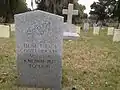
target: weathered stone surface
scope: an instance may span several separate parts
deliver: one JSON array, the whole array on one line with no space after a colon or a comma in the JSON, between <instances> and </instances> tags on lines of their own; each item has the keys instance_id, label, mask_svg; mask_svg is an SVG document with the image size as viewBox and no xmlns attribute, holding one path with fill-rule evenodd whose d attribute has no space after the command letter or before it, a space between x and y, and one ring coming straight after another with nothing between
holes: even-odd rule
<instances>
[{"instance_id":1,"label":"weathered stone surface","mask_svg":"<svg viewBox=\"0 0 120 90\"><path fill-rule=\"evenodd\" d=\"M16 40L17 50L16 48L17 54L17 68L19 77L18 80L19 85L24 86L31 87L50 88L54 88L57 90L61 90L62 65L61 66L62 52L63 34L63 17L52 14L42 11L37 10L37 11L26 12L26 13L15 15L16 36Z\"/></svg>"}]
</instances>

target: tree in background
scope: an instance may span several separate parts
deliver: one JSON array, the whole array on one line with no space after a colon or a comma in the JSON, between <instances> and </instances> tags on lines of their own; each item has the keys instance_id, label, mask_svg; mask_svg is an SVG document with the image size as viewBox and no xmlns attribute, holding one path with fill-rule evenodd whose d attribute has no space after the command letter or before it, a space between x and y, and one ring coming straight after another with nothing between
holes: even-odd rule
<instances>
[{"instance_id":1,"label":"tree in background","mask_svg":"<svg viewBox=\"0 0 120 90\"><path fill-rule=\"evenodd\" d=\"M26 5L25 0L1 0L0 3L0 17L3 17L5 19L4 23L5 23L11 22L11 18L13 22L14 14L19 13L20 13L24 12L28 10Z\"/></svg>"},{"instance_id":2,"label":"tree in background","mask_svg":"<svg viewBox=\"0 0 120 90\"><path fill-rule=\"evenodd\" d=\"M84 14L84 10L87 8L83 5L79 4L76 2L74 5L74 7L77 11L78 9L78 15L74 16L73 17L73 23L77 24L82 23L82 19L87 19L88 16L85 12ZM67 18L66 17L66 19L67 19Z\"/></svg>"},{"instance_id":3,"label":"tree in background","mask_svg":"<svg viewBox=\"0 0 120 90\"><path fill-rule=\"evenodd\" d=\"M39 1L41 0L36 0L37 5L37 9L45 11L56 14L62 14L62 10L63 8L67 8L68 4L68 3L72 3L75 1L73 0L43 0Z\"/></svg>"},{"instance_id":4,"label":"tree in background","mask_svg":"<svg viewBox=\"0 0 120 90\"><path fill-rule=\"evenodd\" d=\"M96 23L98 23L98 21L101 21L103 23L105 19L112 18L113 18L113 12L115 7L116 1L117 0L98 0L98 2L94 2L91 6L92 11L91 9L90 14L91 15L92 15L96 17L97 17Z\"/></svg>"},{"instance_id":5,"label":"tree in background","mask_svg":"<svg viewBox=\"0 0 120 90\"><path fill-rule=\"evenodd\" d=\"M117 18L118 24L117 28L120 28L120 0L119 0L117 1L116 2L116 3L114 11L114 15L113 13L114 17L116 17Z\"/></svg>"},{"instance_id":6,"label":"tree in background","mask_svg":"<svg viewBox=\"0 0 120 90\"><path fill-rule=\"evenodd\" d=\"M45 11L59 15L66 17L65 18L65 22L67 18L67 16L62 14L62 10L66 8L68 8L68 4L71 3L75 4L74 5L74 9L77 9L79 11L79 15L77 16L73 16L73 23L80 23L81 19L81 18L85 17L86 14L84 14L84 10L86 9L85 6L82 5L77 3L79 1L77 0L36 0L37 5L37 9Z\"/></svg>"},{"instance_id":7,"label":"tree in background","mask_svg":"<svg viewBox=\"0 0 120 90\"><path fill-rule=\"evenodd\" d=\"M15 10L14 14L22 13L30 10L27 8L26 0L16 0L18 1L16 5L17 5L16 8L13 9Z\"/></svg>"}]
</instances>

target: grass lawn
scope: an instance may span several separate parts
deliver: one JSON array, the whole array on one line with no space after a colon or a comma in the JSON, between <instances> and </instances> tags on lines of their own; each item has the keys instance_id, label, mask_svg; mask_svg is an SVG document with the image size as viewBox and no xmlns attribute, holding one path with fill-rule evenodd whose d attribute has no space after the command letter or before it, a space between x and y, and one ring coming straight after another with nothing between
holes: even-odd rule
<instances>
[{"instance_id":1,"label":"grass lawn","mask_svg":"<svg viewBox=\"0 0 120 90\"><path fill-rule=\"evenodd\" d=\"M79 40L75 41L64 41L63 52L63 79L62 83L64 88L70 88L74 87L78 90L120 90L120 43L113 43L112 40L112 36L107 36L106 30L102 30L98 36L93 36L92 31L91 31L87 33L81 32L81 36ZM15 40L14 36L10 38L12 39L0 39L0 90L18 90L16 87L16 78L17 78L16 74L16 70L15 51Z\"/></svg>"}]
</instances>

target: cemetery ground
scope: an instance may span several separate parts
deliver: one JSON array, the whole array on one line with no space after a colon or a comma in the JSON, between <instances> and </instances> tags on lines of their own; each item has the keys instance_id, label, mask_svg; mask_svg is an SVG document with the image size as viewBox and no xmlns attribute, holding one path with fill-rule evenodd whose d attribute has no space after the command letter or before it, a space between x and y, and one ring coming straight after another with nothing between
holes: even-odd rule
<instances>
[{"instance_id":1,"label":"cemetery ground","mask_svg":"<svg viewBox=\"0 0 120 90\"><path fill-rule=\"evenodd\" d=\"M100 30L100 35L93 36L92 31L88 32L81 32L81 36L79 40L74 41L70 41L64 40L63 53L63 79L62 83L64 88L71 88L75 87L76 89L77 90L120 90L120 43L113 43L112 40L112 36L107 36L107 30L102 30L101 32ZM10 39L0 39L0 90L17 90L16 87L16 77L17 79L16 70L15 50L15 40L14 33ZM70 90L72 89L67 89Z\"/></svg>"}]
</instances>

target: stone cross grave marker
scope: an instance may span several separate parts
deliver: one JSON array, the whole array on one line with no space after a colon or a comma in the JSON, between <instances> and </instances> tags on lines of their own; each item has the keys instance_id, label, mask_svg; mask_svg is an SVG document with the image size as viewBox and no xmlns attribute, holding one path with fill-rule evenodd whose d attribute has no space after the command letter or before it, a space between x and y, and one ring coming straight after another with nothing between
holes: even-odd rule
<instances>
[{"instance_id":1,"label":"stone cross grave marker","mask_svg":"<svg viewBox=\"0 0 120 90\"><path fill-rule=\"evenodd\" d=\"M77 33L76 26L72 24L72 16L74 15L78 15L78 10L73 10L73 4L69 4L68 7L68 9L63 9L63 14L67 14L67 23L64 23L65 30L63 34L64 38L64 39L69 40L75 40L79 38L79 35Z\"/></svg>"},{"instance_id":2,"label":"stone cross grave marker","mask_svg":"<svg viewBox=\"0 0 120 90\"><path fill-rule=\"evenodd\" d=\"M72 16L74 15L78 15L78 10L73 10L73 4L69 4L68 7L68 9L63 9L63 14L67 14L67 22L68 24L72 24Z\"/></svg>"},{"instance_id":3,"label":"stone cross grave marker","mask_svg":"<svg viewBox=\"0 0 120 90\"><path fill-rule=\"evenodd\" d=\"M62 52L63 34L63 28L62 30L63 24L63 17L52 14L42 11L36 10L38 11L33 11L15 15L16 38L16 42L17 50L16 48L17 57L17 61L18 79L18 85L19 85L22 87L44 88L52 88L52 90L61 90L61 86L62 70L62 63L61 65L62 59Z\"/></svg>"}]
</instances>

